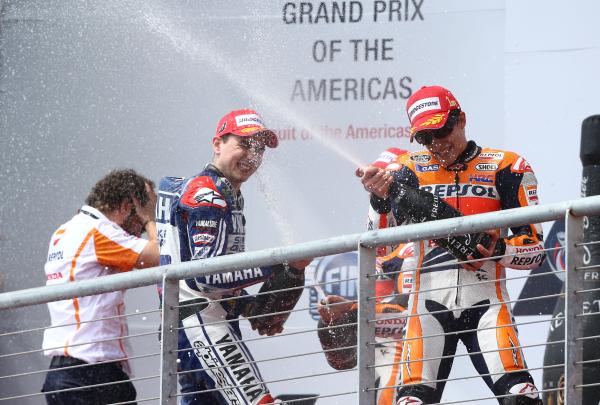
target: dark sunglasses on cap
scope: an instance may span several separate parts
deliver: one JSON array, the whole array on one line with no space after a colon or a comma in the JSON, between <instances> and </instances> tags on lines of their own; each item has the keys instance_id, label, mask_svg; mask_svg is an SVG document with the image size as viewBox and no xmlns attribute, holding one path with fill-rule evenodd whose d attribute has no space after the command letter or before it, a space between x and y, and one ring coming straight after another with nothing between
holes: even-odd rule
<instances>
[{"instance_id":1,"label":"dark sunglasses on cap","mask_svg":"<svg viewBox=\"0 0 600 405\"><path fill-rule=\"evenodd\" d=\"M447 137L451 133L458 122L460 115L460 110L453 110L450 114L445 124L442 128L436 129L432 129L424 130L417 132L414 138L416 142L424 146L428 146L432 143L434 138L437 139L442 139Z\"/></svg>"}]
</instances>

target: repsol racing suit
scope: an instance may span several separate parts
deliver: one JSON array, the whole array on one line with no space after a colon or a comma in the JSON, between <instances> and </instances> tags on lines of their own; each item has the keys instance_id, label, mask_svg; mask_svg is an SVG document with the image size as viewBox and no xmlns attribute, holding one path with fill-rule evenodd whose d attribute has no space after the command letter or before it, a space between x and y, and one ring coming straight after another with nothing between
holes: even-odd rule
<instances>
[{"instance_id":1,"label":"repsol racing suit","mask_svg":"<svg viewBox=\"0 0 600 405\"><path fill-rule=\"evenodd\" d=\"M244 298L221 301L216 300L245 296L244 287L263 282L272 276L277 266L267 266L198 277L180 281L179 301L181 306L179 314L179 347L180 351L178 355L181 371L195 371L181 374L179 378L184 404L228 404L251 405L272 403L273 399L269 393L246 345L242 342L238 321ZM202 259L245 251L245 219L243 213L244 200L240 191L235 191L229 182L215 166L208 164L200 174L191 178L166 177L160 180L157 207L157 224L161 257L161 265Z\"/></svg>"},{"instance_id":2,"label":"repsol racing suit","mask_svg":"<svg viewBox=\"0 0 600 405\"><path fill-rule=\"evenodd\" d=\"M413 276L411 272L402 272L402 263L413 255L413 244L409 243L398 246L381 246L377 248L376 272L378 276L376 283L376 313L375 334L376 345L375 356L377 388L396 387L400 380L400 363L402 355L402 348L406 322L405 314ZM392 172L400 168L398 161L400 157L409 151L396 148L388 148L379 155L372 165ZM396 220L391 213L379 212L369 206L367 230L383 229L397 225ZM393 388L377 390L376 405L395 405L397 398L397 390Z\"/></svg>"},{"instance_id":3,"label":"repsol racing suit","mask_svg":"<svg viewBox=\"0 0 600 405\"><path fill-rule=\"evenodd\" d=\"M460 266L452 255L430 241L414 242L415 256L404 261L405 268L414 269L413 290L408 305L409 317L402 356L402 386L399 390L399 403L439 403L451 367L458 340L462 340L470 354L473 364L495 395L506 395L520 393L519 403L537 403L538 395L531 376L527 371L510 308L505 282L505 267L526 270L539 266L545 258L542 241L542 231L539 225L511 227L512 235L505 239L506 250L501 260L488 260L476 271L469 271ZM401 156L397 162L403 167L394 172L395 181L433 193L457 209L464 215L468 215L537 204L537 182L531 167L523 158L512 152L480 147L470 140L467 147L454 164L444 168L427 150ZM371 205L382 214L391 208L388 200L381 200L372 195ZM396 218L399 224L404 218Z\"/></svg>"},{"instance_id":4,"label":"repsol racing suit","mask_svg":"<svg viewBox=\"0 0 600 405\"><path fill-rule=\"evenodd\" d=\"M403 341L407 321L406 314L409 295L412 285L412 272L401 272L404 261L411 258L413 254L413 243L399 245L391 254L377 259L381 264L381 270L378 269L379 276L376 282L376 297L375 348L375 359L377 383L377 388L392 387L387 389L381 389L377 391L376 405L395 405L397 398L397 391L396 387L399 383Z\"/></svg>"}]
</instances>

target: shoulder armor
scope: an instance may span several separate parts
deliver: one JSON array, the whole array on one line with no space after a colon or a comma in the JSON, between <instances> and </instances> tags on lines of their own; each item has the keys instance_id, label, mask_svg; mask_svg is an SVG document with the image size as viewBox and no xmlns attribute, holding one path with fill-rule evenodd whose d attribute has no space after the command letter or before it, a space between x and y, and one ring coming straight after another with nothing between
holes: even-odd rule
<instances>
[{"instance_id":1,"label":"shoulder armor","mask_svg":"<svg viewBox=\"0 0 600 405\"><path fill-rule=\"evenodd\" d=\"M189 207L209 207L220 208L222 209L227 207L227 203L225 199L211 177L207 176L200 176L194 178L189 181L181 198L181 203Z\"/></svg>"}]
</instances>

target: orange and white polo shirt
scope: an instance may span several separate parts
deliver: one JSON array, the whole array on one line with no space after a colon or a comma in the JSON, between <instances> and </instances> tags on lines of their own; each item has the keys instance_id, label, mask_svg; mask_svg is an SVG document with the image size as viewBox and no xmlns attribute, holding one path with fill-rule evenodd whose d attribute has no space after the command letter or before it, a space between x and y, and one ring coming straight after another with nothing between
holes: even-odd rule
<instances>
[{"instance_id":1,"label":"orange and white polo shirt","mask_svg":"<svg viewBox=\"0 0 600 405\"><path fill-rule=\"evenodd\" d=\"M47 281L46 285L55 285L128 271L134 268L138 257L149 241L130 235L96 209L89 206L83 206L71 220L59 227L50 240L49 249L45 270ZM52 327L45 330L43 342L44 354L49 356L60 355L71 356L91 363L127 357L126 340L122 338L128 334L126 319L122 317L90 322L102 318L112 317L124 314L124 290L48 303Z\"/></svg>"}]
</instances>

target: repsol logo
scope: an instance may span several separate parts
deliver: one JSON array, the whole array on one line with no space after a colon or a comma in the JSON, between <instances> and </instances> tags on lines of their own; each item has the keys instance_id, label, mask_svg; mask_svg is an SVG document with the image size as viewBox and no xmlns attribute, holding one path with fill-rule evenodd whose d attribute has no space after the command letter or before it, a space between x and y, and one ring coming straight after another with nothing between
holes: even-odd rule
<instances>
[{"instance_id":1,"label":"repsol logo","mask_svg":"<svg viewBox=\"0 0 600 405\"><path fill-rule=\"evenodd\" d=\"M498 199L496 192L495 187L489 186L469 184L447 185L449 184L440 184L436 185L432 185L422 186L421 189L442 198L457 196L462 197L483 197L487 198Z\"/></svg>"},{"instance_id":2,"label":"repsol logo","mask_svg":"<svg viewBox=\"0 0 600 405\"><path fill-rule=\"evenodd\" d=\"M545 257L545 253L541 254L539 254L532 256L518 257L514 257L511 262L510 265L521 266L525 266L530 265L536 263L541 263Z\"/></svg>"},{"instance_id":3,"label":"repsol logo","mask_svg":"<svg viewBox=\"0 0 600 405\"><path fill-rule=\"evenodd\" d=\"M375 336L382 338L386 338L395 337L402 338L404 330L404 326L382 326L377 324L375 328Z\"/></svg>"},{"instance_id":4,"label":"repsol logo","mask_svg":"<svg viewBox=\"0 0 600 405\"><path fill-rule=\"evenodd\" d=\"M479 154L479 158L484 159L499 160L503 158L504 154L505 153L499 152L488 152L484 153Z\"/></svg>"}]
</instances>

